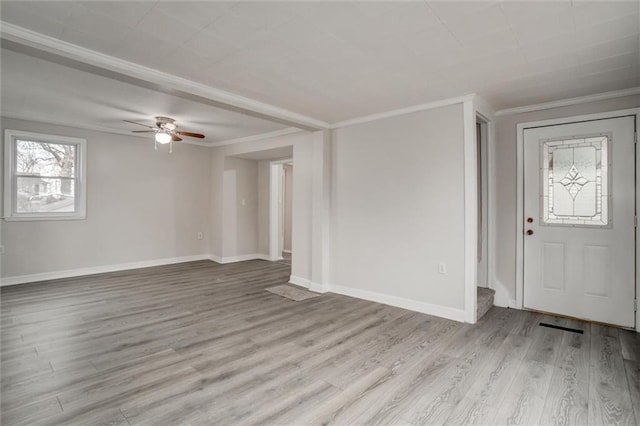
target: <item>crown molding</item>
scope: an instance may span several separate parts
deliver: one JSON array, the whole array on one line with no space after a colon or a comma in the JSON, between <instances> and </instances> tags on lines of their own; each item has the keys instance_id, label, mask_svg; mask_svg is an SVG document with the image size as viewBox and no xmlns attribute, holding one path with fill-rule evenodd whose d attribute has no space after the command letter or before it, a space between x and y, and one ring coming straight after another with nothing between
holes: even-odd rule
<instances>
[{"instance_id":1,"label":"crown molding","mask_svg":"<svg viewBox=\"0 0 640 426\"><path fill-rule=\"evenodd\" d=\"M68 65L101 75L139 85L172 95L246 114L272 121L307 130L316 130L329 128L329 124L323 121L239 95L179 77L66 42L0 20L0 36L3 40L3 47L36 56L38 52L44 53L47 59L66 59Z\"/></svg>"},{"instance_id":2,"label":"crown molding","mask_svg":"<svg viewBox=\"0 0 640 426\"><path fill-rule=\"evenodd\" d=\"M275 137L287 135L301 132L305 131L298 128L289 127L291 128L288 128L270 132L254 135L233 139L228 140L215 143L215 145L208 145L214 147L218 147L240 143L247 142L257 141Z\"/></svg>"},{"instance_id":3,"label":"crown molding","mask_svg":"<svg viewBox=\"0 0 640 426\"><path fill-rule=\"evenodd\" d=\"M407 114L456 104L465 102L466 101L471 101L477 96L474 94L469 94L467 95L444 99L412 106L389 111L355 118L331 124L329 128L334 129L375 121Z\"/></svg>"},{"instance_id":4,"label":"crown molding","mask_svg":"<svg viewBox=\"0 0 640 426\"><path fill-rule=\"evenodd\" d=\"M52 119L49 117L41 117L30 114L25 114L8 111L4 111L0 116L3 119L13 119L40 123L49 125L69 127L76 129L86 130L129 137L149 141L153 141L148 134L136 134L126 130L116 129L95 125L80 123L76 122L72 123L61 120ZM217 142L206 143L195 140L190 140L184 139L179 143L212 148L212 147L219 146ZM299 129L295 129L296 131L300 131Z\"/></svg>"},{"instance_id":5,"label":"crown molding","mask_svg":"<svg viewBox=\"0 0 640 426\"><path fill-rule=\"evenodd\" d=\"M495 116L500 116L518 114L544 110L581 104L622 97L640 94L640 86L631 88L614 91L566 99L531 105L504 109L495 112Z\"/></svg>"},{"instance_id":6,"label":"crown molding","mask_svg":"<svg viewBox=\"0 0 640 426\"><path fill-rule=\"evenodd\" d=\"M126 130L114 129L95 125L79 123L70 123L63 120L52 120L51 118L34 116L33 114L23 114L8 111L1 114L0 118L7 119L11 119L35 122L51 125L69 127L77 129L87 130L136 138L140 139L149 140L149 136L142 134L135 134ZM305 131L294 127L290 127L280 130L237 138L210 143L184 139L179 143L206 147L211 148L220 147L239 143L257 141L275 137L297 133Z\"/></svg>"}]
</instances>

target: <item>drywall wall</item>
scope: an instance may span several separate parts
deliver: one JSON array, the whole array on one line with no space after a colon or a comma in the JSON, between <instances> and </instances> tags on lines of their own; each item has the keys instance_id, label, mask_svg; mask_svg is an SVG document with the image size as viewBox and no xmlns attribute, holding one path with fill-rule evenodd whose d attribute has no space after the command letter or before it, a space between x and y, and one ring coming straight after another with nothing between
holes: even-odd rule
<instances>
[{"instance_id":1,"label":"drywall wall","mask_svg":"<svg viewBox=\"0 0 640 426\"><path fill-rule=\"evenodd\" d=\"M284 242L283 247L284 251L290 252L292 250L291 245L292 219L293 174L293 165L286 164L283 166L284 170L284 197L283 201L284 209Z\"/></svg>"},{"instance_id":2,"label":"drywall wall","mask_svg":"<svg viewBox=\"0 0 640 426\"><path fill-rule=\"evenodd\" d=\"M293 146L294 150L293 162L296 166L293 170L293 179L295 183L293 187L292 220L292 268L291 275L293 281L302 284L311 282L311 240L312 188L313 148L311 135L307 138L296 141Z\"/></svg>"},{"instance_id":3,"label":"drywall wall","mask_svg":"<svg viewBox=\"0 0 640 426\"><path fill-rule=\"evenodd\" d=\"M496 304L504 306L515 302L516 240L516 191L517 163L516 128L517 124L548 119L560 118L632 108L640 106L640 95L626 97L526 113L501 116L497 117L494 126L495 143L493 151L492 180L495 206L493 206L495 227L493 231L495 244L494 253L494 280L490 285L496 289Z\"/></svg>"},{"instance_id":4,"label":"drywall wall","mask_svg":"<svg viewBox=\"0 0 640 426\"><path fill-rule=\"evenodd\" d=\"M3 118L1 127L40 133L87 138L87 219L72 221L5 221L2 225L2 242L6 251L3 257L3 278L146 261L209 254L208 238L197 240L198 231L208 235L210 231L210 160L208 148L183 144L174 144L173 153L168 154L168 146L155 152L152 140L13 119Z\"/></svg>"},{"instance_id":5,"label":"drywall wall","mask_svg":"<svg viewBox=\"0 0 640 426\"><path fill-rule=\"evenodd\" d=\"M456 316L464 309L465 299L464 276L464 174L463 151L463 104L448 106L335 130L333 148L331 246L332 286L356 289L350 293L375 293L416 303L443 307L456 311ZM300 188L307 166L296 158L294 172L294 204L300 201L295 198L306 190ZM440 261L446 264L446 274L437 273ZM298 219L294 205L294 230ZM294 239L294 259L298 253Z\"/></svg>"},{"instance_id":6,"label":"drywall wall","mask_svg":"<svg viewBox=\"0 0 640 426\"><path fill-rule=\"evenodd\" d=\"M223 254L222 244L223 238L223 194L225 158L219 150L211 149L209 155L211 167L210 168L210 184L209 188L210 200L210 230L209 245L212 257L216 259L222 258Z\"/></svg>"},{"instance_id":7,"label":"drywall wall","mask_svg":"<svg viewBox=\"0 0 640 426\"><path fill-rule=\"evenodd\" d=\"M267 257L269 253L270 209L270 162L266 160L263 160L258 162L258 240L258 253Z\"/></svg>"},{"instance_id":8,"label":"drywall wall","mask_svg":"<svg viewBox=\"0 0 640 426\"><path fill-rule=\"evenodd\" d=\"M223 258L257 254L258 248L258 162L232 157L225 157L224 162L223 191L223 203L222 254Z\"/></svg>"},{"instance_id":9,"label":"drywall wall","mask_svg":"<svg viewBox=\"0 0 640 426\"><path fill-rule=\"evenodd\" d=\"M210 159L211 165L211 198L212 238L210 243L213 258L225 261L243 259L250 255L266 258L269 254L269 244L270 162L258 153L283 152L282 147L293 147L294 164L299 159L308 168L300 174L302 179L299 189L297 183L293 189L293 199L299 198L292 206L292 252L298 245L300 254L292 259L292 274L306 282L311 279L311 178L312 152L311 148L313 133L300 132L253 141L233 144L211 149ZM232 200L231 181L238 178L240 171L236 166L248 162L255 164L256 199L256 228L250 228L255 238L255 246L253 238L245 233L242 251L239 246L239 240L226 230L238 230L239 217L234 217L231 210L238 207L237 202ZM241 167L243 175L248 172L247 167ZM234 164L234 172L229 170L230 164ZM253 220L252 216L246 216L243 220ZM253 252L249 253L250 247L256 247ZM246 160L253 157L261 160ZM294 175L293 181L298 181Z\"/></svg>"}]
</instances>

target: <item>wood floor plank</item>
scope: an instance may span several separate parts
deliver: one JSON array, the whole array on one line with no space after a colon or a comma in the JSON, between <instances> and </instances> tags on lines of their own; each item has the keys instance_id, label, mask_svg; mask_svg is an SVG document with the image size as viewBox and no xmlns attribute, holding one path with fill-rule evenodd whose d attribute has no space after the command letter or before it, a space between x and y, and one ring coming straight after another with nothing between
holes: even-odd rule
<instances>
[{"instance_id":1,"label":"wood floor plank","mask_svg":"<svg viewBox=\"0 0 640 426\"><path fill-rule=\"evenodd\" d=\"M514 379L509 387L505 396L501 401L495 401L500 405L494 418L488 422L488 424L509 425L533 425L540 424L540 418L541 418L554 366L540 362L523 360L518 370L514 372Z\"/></svg>"},{"instance_id":2,"label":"wood floor plank","mask_svg":"<svg viewBox=\"0 0 640 426\"><path fill-rule=\"evenodd\" d=\"M640 362L640 333L628 330L619 330L619 335L621 344L622 352L623 359L638 362Z\"/></svg>"},{"instance_id":3,"label":"wood floor plank","mask_svg":"<svg viewBox=\"0 0 640 426\"><path fill-rule=\"evenodd\" d=\"M582 423L587 400L589 423L635 423L640 401L640 374L637 358L637 334L608 328L592 328L586 323L535 313L494 307L477 325L469 325L331 293L297 303L265 291L267 287L288 283L290 264L257 260L224 265L202 261L102 274L0 288L0 321L1 411L3 425L161 425L328 424L499 424ZM585 336L538 326L541 321L583 329Z\"/></svg>"},{"instance_id":4,"label":"wood floor plank","mask_svg":"<svg viewBox=\"0 0 640 426\"><path fill-rule=\"evenodd\" d=\"M506 392L515 378L512 372L519 369L523 357L531 345L532 339L515 335L509 335L505 340L500 348L493 353L491 358L482 369L466 394L455 407L452 413L447 420L445 424L460 425L487 424L496 416L499 407L498 403L506 396Z\"/></svg>"},{"instance_id":5,"label":"wood floor plank","mask_svg":"<svg viewBox=\"0 0 640 426\"><path fill-rule=\"evenodd\" d=\"M627 377L630 393L631 402L634 410L636 424L640 424L640 362L625 360L624 362L625 366L625 370Z\"/></svg>"},{"instance_id":6,"label":"wood floor plank","mask_svg":"<svg viewBox=\"0 0 640 426\"><path fill-rule=\"evenodd\" d=\"M589 424L589 392L591 348L590 341L590 333L580 334L564 332L559 353L552 376L540 421L545 424Z\"/></svg>"},{"instance_id":7,"label":"wood floor plank","mask_svg":"<svg viewBox=\"0 0 640 426\"><path fill-rule=\"evenodd\" d=\"M635 421L624 363L617 329L600 325L592 324L591 345L591 356L589 390L589 424L599 424L634 425Z\"/></svg>"},{"instance_id":8,"label":"wood floor plank","mask_svg":"<svg viewBox=\"0 0 640 426\"><path fill-rule=\"evenodd\" d=\"M532 333L533 342L525 358L526 360L531 361L546 363L554 366L558 356L561 343L565 331L550 328L538 327Z\"/></svg>"},{"instance_id":9,"label":"wood floor plank","mask_svg":"<svg viewBox=\"0 0 640 426\"><path fill-rule=\"evenodd\" d=\"M13 409L5 410L3 406L2 419L3 424L8 424L17 426L38 424L45 419L50 418L61 413L62 411L62 407L55 396L42 400L38 400L34 402L27 402Z\"/></svg>"},{"instance_id":10,"label":"wood floor plank","mask_svg":"<svg viewBox=\"0 0 640 426\"><path fill-rule=\"evenodd\" d=\"M300 424L326 424L335 422L336 417L344 410L380 383L384 382L391 375L391 371L384 367L377 367L369 371L350 384L344 389L314 408L309 410L295 420Z\"/></svg>"}]
</instances>

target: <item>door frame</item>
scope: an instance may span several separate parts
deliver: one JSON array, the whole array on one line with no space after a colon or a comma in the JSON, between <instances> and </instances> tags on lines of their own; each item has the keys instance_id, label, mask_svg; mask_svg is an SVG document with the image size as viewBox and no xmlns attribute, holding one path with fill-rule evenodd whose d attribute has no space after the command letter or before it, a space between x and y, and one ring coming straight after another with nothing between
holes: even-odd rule
<instances>
[{"instance_id":1,"label":"door frame","mask_svg":"<svg viewBox=\"0 0 640 426\"><path fill-rule=\"evenodd\" d=\"M481 262L484 263L484 273L482 277L477 274L476 279L476 286L489 288L493 288L490 271L490 261L492 258L490 250L492 247L490 236L493 232L493 227L490 223L491 219L490 213L491 209L490 197L493 195L489 185L491 179L490 174L490 164L489 153L491 149L489 142L490 122L481 114L477 112L476 121L476 132L479 124L480 126L480 135L477 153L477 162L479 169L477 174L480 190L478 193L478 211L481 219L478 224L478 242L477 246L481 253ZM476 269L479 269L479 263L476 263Z\"/></svg>"},{"instance_id":2,"label":"door frame","mask_svg":"<svg viewBox=\"0 0 640 426\"><path fill-rule=\"evenodd\" d=\"M524 277L524 134L525 130L538 127L568 124L583 121L588 121L626 116L635 116L636 142L638 137L637 133L640 128L640 107L631 109L619 110L600 113L521 123L517 123L517 170L516 193L516 286L516 309L523 309ZM640 265L640 241L636 232L635 245L635 257L636 261L635 280L635 295L636 301L640 294L640 278L637 270ZM639 156L639 150L636 148L636 180L635 185L636 215L640 204L640 191L638 191L640 181ZM635 330L640 332L640 317L636 310L635 315Z\"/></svg>"},{"instance_id":3,"label":"door frame","mask_svg":"<svg viewBox=\"0 0 640 426\"><path fill-rule=\"evenodd\" d=\"M270 161L270 191L269 214L269 260L273 261L282 260L283 236L284 232L283 215L283 208L284 210L283 199L284 194L283 183L284 173L283 168L284 164L293 163L293 158L282 159Z\"/></svg>"}]
</instances>

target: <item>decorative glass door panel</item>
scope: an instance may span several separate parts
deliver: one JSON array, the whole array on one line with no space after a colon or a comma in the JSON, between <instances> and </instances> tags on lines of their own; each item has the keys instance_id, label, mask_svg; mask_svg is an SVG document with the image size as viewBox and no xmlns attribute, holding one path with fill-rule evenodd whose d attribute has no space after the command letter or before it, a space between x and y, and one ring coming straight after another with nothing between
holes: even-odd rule
<instances>
[{"instance_id":1,"label":"decorative glass door panel","mask_svg":"<svg viewBox=\"0 0 640 426\"><path fill-rule=\"evenodd\" d=\"M541 188L542 192L541 215L541 224L550 225L563 225L597 227L610 227L610 175L608 144L609 138L608 134L595 137L590 137L554 140L541 140Z\"/></svg>"}]
</instances>

